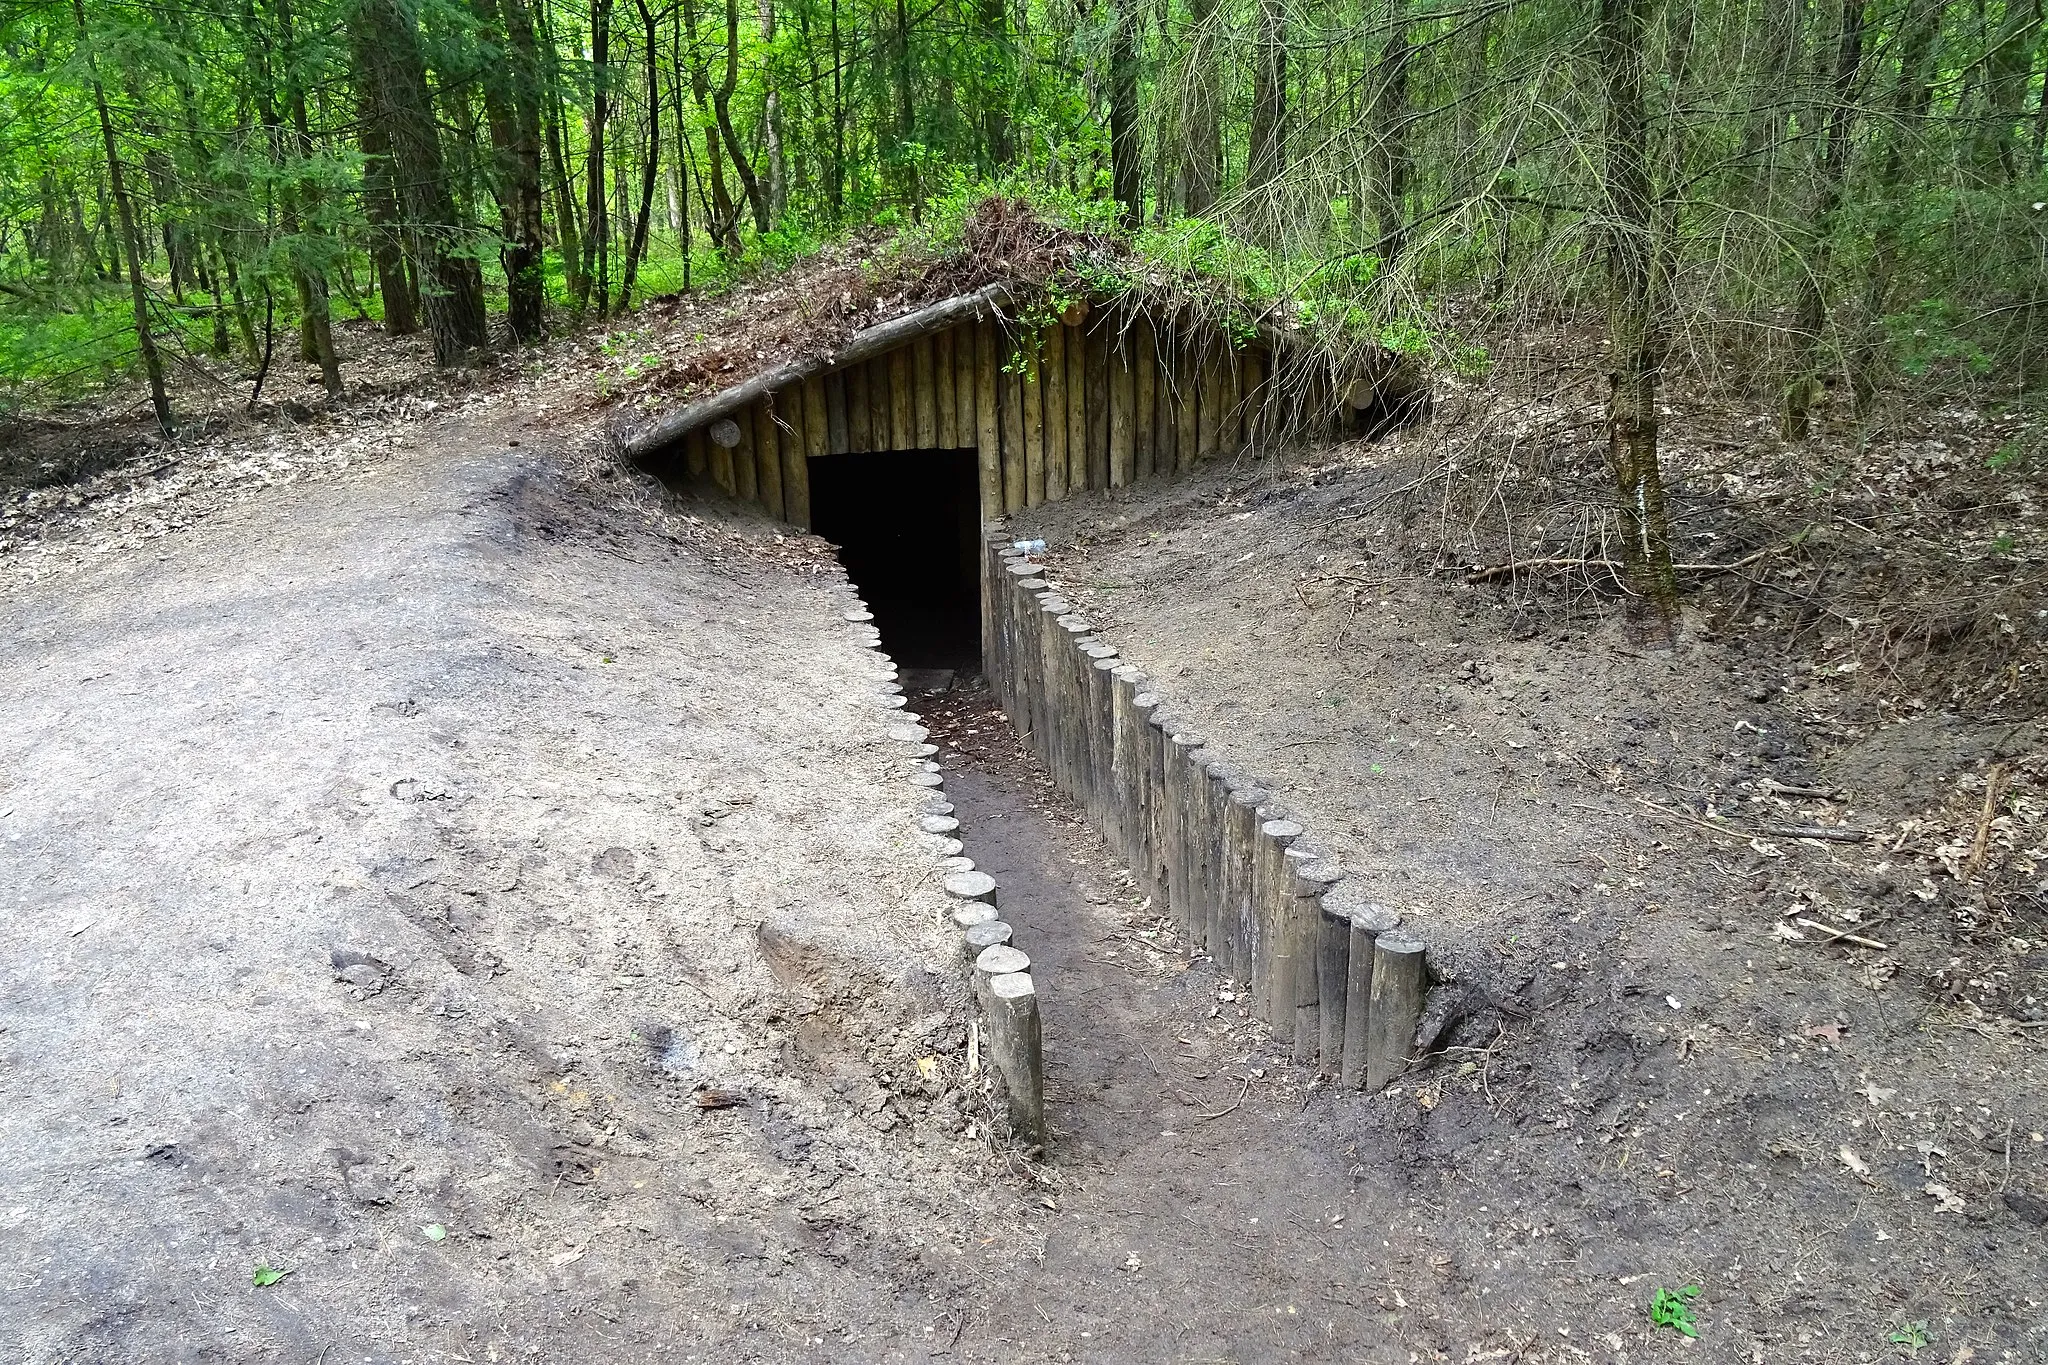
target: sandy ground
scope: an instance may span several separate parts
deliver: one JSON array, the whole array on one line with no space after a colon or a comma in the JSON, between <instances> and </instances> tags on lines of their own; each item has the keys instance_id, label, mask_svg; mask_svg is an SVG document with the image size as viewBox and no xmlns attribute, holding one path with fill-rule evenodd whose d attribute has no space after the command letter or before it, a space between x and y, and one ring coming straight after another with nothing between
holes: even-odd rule
<instances>
[{"instance_id":1,"label":"sandy ground","mask_svg":"<svg viewBox=\"0 0 2048 1365\"><path fill-rule=\"evenodd\" d=\"M0 1223L9 1252L0 1355L30 1361L903 1358L945 1320L936 1271L983 1194L952 1075L965 1032L957 969L936 926L943 906L874 654L854 640L837 566L759 521L715 528L661 514L649 489L589 478L515 402L479 400L397 425L311 432L297 476L51 531L0 605L0 1077Z\"/></svg>"}]
</instances>

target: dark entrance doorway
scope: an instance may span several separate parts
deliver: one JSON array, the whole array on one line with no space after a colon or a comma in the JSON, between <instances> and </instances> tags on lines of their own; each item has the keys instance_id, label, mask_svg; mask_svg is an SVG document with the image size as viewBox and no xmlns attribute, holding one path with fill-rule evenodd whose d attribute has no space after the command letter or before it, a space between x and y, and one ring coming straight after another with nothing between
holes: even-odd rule
<instances>
[{"instance_id":1,"label":"dark entrance doorway","mask_svg":"<svg viewBox=\"0 0 2048 1365\"><path fill-rule=\"evenodd\" d=\"M904 671L969 674L980 669L979 501L977 453L966 449L831 455L808 460L813 531L839 547L842 563L874 614L883 647ZM942 678L906 680L906 688L919 682L944 684Z\"/></svg>"}]
</instances>

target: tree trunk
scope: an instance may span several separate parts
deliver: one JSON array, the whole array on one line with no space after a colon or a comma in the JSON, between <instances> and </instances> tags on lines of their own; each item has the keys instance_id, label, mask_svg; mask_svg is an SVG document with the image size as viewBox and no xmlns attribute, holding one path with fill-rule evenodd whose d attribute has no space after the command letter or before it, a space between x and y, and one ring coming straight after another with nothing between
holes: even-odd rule
<instances>
[{"instance_id":1,"label":"tree trunk","mask_svg":"<svg viewBox=\"0 0 2048 1365\"><path fill-rule=\"evenodd\" d=\"M1410 32L1411 18L1406 0L1390 0L1389 31L1379 54L1368 117L1372 151L1372 185L1373 213L1378 234L1375 248L1384 269L1392 268L1406 250L1405 198L1412 165L1406 136L1409 117L1408 69L1413 49Z\"/></svg>"},{"instance_id":2,"label":"tree trunk","mask_svg":"<svg viewBox=\"0 0 2048 1365\"><path fill-rule=\"evenodd\" d=\"M1142 136L1139 125L1136 42L1139 19L1137 0L1116 0L1110 54L1110 126L1112 195L1121 208L1120 218L1126 227L1137 228L1142 217Z\"/></svg>"},{"instance_id":3,"label":"tree trunk","mask_svg":"<svg viewBox=\"0 0 2048 1365\"><path fill-rule=\"evenodd\" d=\"M369 225L369 248L383 303L383 330L390 336L408 335L418 330L417 305L402 255L399 214L395 196L385 115L374 97L374 83L360 81L359 145L364 158L363 188L365 217Z\"/></svg>"},{"instance_id":4,"label":"tree trunk","mask_svg":"<svg viewBox=\"0 0 2048 1365\"><path fill-rule=\"evenodd\" d=\"M1647 110L1644 95L1644 35L1646 12L1655 0L1601 0L1597 41L1606 84L1603 134L1608 225L1605 246L1611 362L1607 424L1609 465L1616 482L1616 504L1624 578L1645 613L1636 619L1647 634L1668 641L1676 618L1677 596L1669 544L1668 520L1657 455L1658 417L1657 395L1663 359L1663 340L1656 288Z\"/></svg>"},{"instance_id":5,"label":"tree trunk","mask_svg":"<svg viewBox=\"0 0 2048 1365\"><path fill-rule=\"evenodd\" d=\"M657 180L660 146L660 120L659 77L656 18L645 0L634 0L643 24L645 43L646 111L648 126L648 146L643 168L640 204L622 273L617 312L628 311L639 264L647 242Z\"/></svg>"},{"instance_id":6,"label":"tree trunk","mask_svg":"<svg viewBox=\"0 0 2048 1365\"><path fill-rule=\"evenodd\" d=\"M606 136L610 110L609 26L612 0L591 0L591 47L593 70L593 99L588 131L582 273L600 317L604 316L609 296L609 243L610 229L606 174Z\"/></svg>"},{"instance_id":7,"label":"tree trunk","mask_svg":"<svg viewBox=\"0 0 2048 1365\"><path fill-rule=\"evenodd\" d=\"M1794 324L1792 378L1784 394L1781 432L1787 440L1804 440L1810 432L1810 410L1820 390L1820 360L1822 333L1826 320L1826 287L1834 217L1840 205L1848 165L1854 109L1852 97L1861 62L1864 0L1843 0L1835 49L1828 110L1821 126L1821 141L1814 160L1813 198L1806 220L1811 245L1802 266L1799 301Z\"/></svg>"},{"instance_id":8,"label":"tree trunk","mask_svg":"<svg viewBox=\"0 0 2048 1365\"><path fill-rule=\"evenodd\" d=\"M775 0L756 0L760 31L765 51L759 70L764 89L763 127L768 178L766 189L768 217L771 224L780 224L787 209L788 175L783 144L781 97L775 78L776 64L774 49L776 34Z\"/></svg>"},{"instance_id":9,"label":"tree trunk","mask_svg":"<svg viewBox=\"0 0 2048 1365\"><path fill-rule=\"evenodd\" d=\"M2021 130L2025 114L2024 107L2031 84L2033 61L2042 23L2041 0L2007 0L2005 12L1984 59L1984 108L1971 142L1970 167L1979 184L1992 185L2017 178L2026 162Z\"/></svg>"},{"instance_id":10,"label":"tree trunk","mask_svg":"<svg viewBox=\"0 0 2048 1365\"><path fill-rule=\"evenodd\" d=\"M1184 213L1193 216L1209 214L1216 205L1222 181L1221 98L1216 55L1218 36L1216 29L1217 0L1190 0L1185 74L1183 79L1184 105L1181 114L1184 131L1183 160L1179 179Z\"/></svg>"},{"instance_id":11,"label":"tree trunk","mask_svg":"<svg viewBox=\"0 0 2048 1365\"><path fill-rule=\"evenodd\" d=\"M314 150L304 90L299 71L290 0L274 0L283 48L286 95L291 114L294 155L302 174L303 188L294 187L289 198L296 205L303 194L308 240L325 242L320 225L320 199L316 181L306 170ZM330 301L325 274L317 262L303 259L295 264L295 275L311 356L320 365L324 389L330 398L338 398L344 392L332 335Z\"/></svg>"},{"instance_id":12,"label":"tree trunk","mask_svg":"<svg viewBox=\"0 0 2048 1365\"><path fill-rule=\"evenodd\" d=\"M459 364L487 339L480 267L473 258L459 254L458 218L443 163L423 57L409 11L395 0L355 0L349 27L362 79L374 82L379 104L390 117L385 130L390 142L392 171L409 254L427 278L418 292L439 365Z\"/></svg>"},{"instance_id":13,"label":"tree trunk","mask_svg":"<svg viewBox=\"0 0 2048 1365\"><path fill-rule=\"evenodd\" d=\"M724 160L718 122L713 110L706 62L700 50L696 4L694 0L680 0L690 51L690 76L693 99L698 111L705 152L711 196L707 214L714 243L732 252L739 251L738 215L724 176Z\"/></svg>"},{"instance_id":14,"label":"tree trunk","mask_svg":"<svg viewBox=\"0 0 2048 1365\"><path fill-rule=\"evenodd\" d=\"M1876 217L1871 258L1866 279L1858 343L1850 367L1856 411L1866 413L1877 390L1885 355L1883 321L1900 262L1902 215L1897 193L1906 169L1908 142L1921 134L1934 97L1936 73L1931 60L1950 0L1909 0L1894 43L1899 65L1890 103L1892 117L1884 133L1884 149L1875 178L1871 208Z\"/></svg>"},{"instance_id":15,"label":"tree trunk","mask_svg":"<svg viewBox=\"0 0 2048 1365\"><path fill-rule=\"evenodd\" d=\"M87 65L106 158L109 183L118 219L125 255L138 348L150 389L153 408L163 435L174 436L176 429L166 390L163 369L151 327L139 240L133 207L127 191L114 128L86 18L83 0L72 0L79 43L86 51Z\"/></svg>"},{"instance_id":16,"label":"tree trunk","mask_svg":"<svg viewBox=\"0 0 2048 1365\"><path fill-rule=\"evenodd\" d=\"M531 13L525 0L475 0L488 31L502 21L502 36L509 61L486 72L484 90L496 163L494 181L501 207L502 233L501 263L508 283L508 326L516 343L529 343L545 337L545 289L541 161L540 105L543 77Z\"/></svg>"},{"instance_id":17,"label":"tree trunk","mask_svg":"<svg viewBox=\"0 0 2048 1365\"><path fill-rule=\"evenodd\" d=\"M1008 167L1014 157L1009 116L1013 62L1006 0L979 0L974 11L976 35L984 52L982 66L985 78L980 100L983 166L984 174L995 174ZM834 0L835 50L836 55L837 0Z\"/></svg>"},{"instance_id":18,"label":"tree trunk","mask_svg":"<svg viewBox=\"0 0 2048 1365\"><path fill-rule=\"evenodd\" d=\"M1254 51L1253 91L1248 140L1246 186L1257 197L1253 210L1269 221L1277 217L1270 197L1284 173L1287 111L1285 11L1281 0L1259 0L1257 40Z\"/></svg>"},{"instance_id":19,"label":"tree trunk","mask_svg":"<svg viewBox=\"0 0 2048 1365\"><path fill-rule=\"evenodd\" d=\"M582 269L582 236L578 224L574 186L564 149L564 132L567 116L561 88L558 44L549 23L550 5L543 3L534 11L540 22L539 38L548 98L545 132L555 204L556 239L563 268L565 286L573 309L580 312L587 304L588 283Z\"/></svg>"},{"instance_id":20,"label":"tree trunk","mask_svg":"<svg viewBox=\"0 0 2048 1365\"><path fill-rule=\"evenodd\" d=\"M765 195L753 167L739 141L730 117L730 101L737 88L739 67L739 33L737 0L726 0L726 43L723 81L714 93L713 103L717 124L751 208L757 232L766 233L771 227Z\"/></svg>"}]
</instances>

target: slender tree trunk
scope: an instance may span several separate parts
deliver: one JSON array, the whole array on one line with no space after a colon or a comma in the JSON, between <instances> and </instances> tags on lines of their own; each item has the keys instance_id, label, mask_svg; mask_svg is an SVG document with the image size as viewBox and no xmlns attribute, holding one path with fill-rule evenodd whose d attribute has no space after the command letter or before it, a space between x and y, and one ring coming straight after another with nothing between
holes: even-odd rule
<instances>
[{"instance_id":1,"label":"slender tree trunk","mask_svg":"<svg viewBox=\"0 0 2048 1365\"><path fill-rule=\"evenodd\" d=\"M1412 165L1407 136L1409 117L1408 70L1413 49L1408 0L1389 0L1389 30L1378 58L1369 115L1371 144L1373 213L1378 233L1376 251L1385 268L1392 268L1405 252L1407 228L1405 202Z\"/></svg>"},{"instance_id":2,"label":"slender tree trunk","mask_svg":"<svg viewBox=\"0 0 2048 1365\"><path fill-rule=\"evenodd\" d=\"M475 259L459 253L459 222L442 156L423 59L410 11L395 0L355 0L349 26L363 80L374 81L380 106L390 115L385 131L390 140L393 176L410 256L428 278L418 293L439 365L459 364L487 340L481 273Z\"/></svg>"},{"instance_id":3,"label":"slender tree trunk","mask_svg":"<svg viewBox=\"0 0 2048 1365\"><path fill-rule=\"evenodd\" d=\"M1909 144L1921 137L1934 94L1936 73L1931 60L1950 0L1909 0L1894 42L1899 65L1891 100L1891 118L1883 133L1884 147L1874 181L1871 210L1877 216L1871 258L1866 278L1858 344L1850 366L1856 411L1866 413L1876 393L1885 355L1883 321L1900 263L1902 212L1897 196L1907 165Z\"/></svg>"},{"instance_id":4,"label":"slender tree trunk","mask_svg":"<svg viewBox=\"0 0 2048 1365\"><path fill-rule=\"evenodd\" d=\"M645 0L634 0L643 24L645 41L646 111L648 127L647 153L643 166L640 204L623 268L617 311L623 313L628 310L638 268L647 243L658 172L660 145L660 104L656 17Z\"/></svg>"},{"instance_id":5,"label":"slender tree trunk","mask_svg":"<svg viewBox=\"0 0 2048 1365\"><path fill-rule=\"evenodd\" d=\"M1284 173L1287 111L1287 40L1283 0L1259 0L1246 176L1247 189L1260 198L1254 209L1267 219L1275 217L1270 197Z\"/></svg>"},{"instance_id":6,"label":"slender tree trunk","mask_svg":"<svg viewBox=\"0 0 2048 1365\"><path fill-rule=\"evenodd\" d=\"M80 45L86 49L87 63L105 153L109 184L117 212L125 255L138 348L150 388L152 405L164 436L174 436L176 428L165 385L164 372L151 327L140 245L133 207L127 191L114 128L86 18L83 0L73 0L73 10Z\"/></svg>"},{"instance_id":7,"label":"slender tree trunk","mask_svg":"<svg viewBox=\"0 0 2048 1365\"><path fill-rule=\"evenodd\" d=\"M559 49L549 20L550 5L542 2L535 11L540 21L540 39L548 97L548 116L544 125L555 201L556 239L563 267L564 281L572 308L580 313L587 303L588 282L582 267L582 236L578 224L574 184L564 150L564 131L568 118L561 90Z\"/></svg>"},{"instance_id":8,"label":"slender tree trunk","mask_svg":"<svg viewBox=\"0 0 2048 1365\"><path fill-rule=\"evenodd\" d=\"M982 51L981 138L984 173L996 173L1009 166L1014 156L1009 116L1014 64L1006 0L979 0L974 10L975 32ZM837 0L834 0L835 41L835 69L837 64ZM835 82L835 104L843 107Z\"/></svg>"},{"instance_id":9,"label":"slender tree trunk","mask_svg":"<svg viewBox=\"0 0 2048 1365\"><path fill-rule=\"evenodd\" d=\"M1648 635L1668 640L1676 617L1677 597L1669 544L1668 519L1658 460L1658 391L1664 348L1656 295L1648 116L1644 96L1644 29L1652 0L1601 0L1597 40L1606 86L1603 143L1608 224L1605 247L1609 294L1610 392L1607 413L1608 459L1616 484L1616 507L1625 580L1649 614L1637 618Z\"/></svg>"},{"instance_id":10,"label":"slender tree trunk","mask_svg":"<svg viewBox=\"0 0 2048 1365\"><path fill-rule=\"evenodd\" d=\"M2021 133L2026 99L2032 80L2032 65L2042 26L2041 0L2007 0L2004 14L1984 59L1984 112L1972 139L1970 166L1979 183L1990 185L2017 178L2025 162Z\"/></svg>"},{"instance_id":11,"label":"slender tree trunk","mask_svg":"<svg viewBox=\"0 0 2048 1365\"><path fill-rule=\"evenodd\" d=\"M739 32L737 0L726 0L725 68L722 83L714 93L713 105L717 123L752 212L757 232L764 233L770 231L770 219L765 194L753 167L740 142L731 119L730 101L737 88L739 69Z\"/></svg>"},{"instance_id":12,"label":"slender tree trunk","mask_svg":"<svg viewBox=\"0 0 2048 1365\"><path fill-rule=\"evenodd\" d=\"M1804 440L1810 432L1810 410L1820 390L1820 359L1823 328L1826 322L1826 282L1830 263L1833 220L1840 206L1848 166L1854 110L1852 98L1861 60L1865 0L1843 0L1837 32L1828 110L1821 124L1821 142L1814 160L1813 198L1806 221L1811 245L1802 266L1797 312L1794 324L1792 378L1783 398L1782 431L1787 440Z\"/></svg>"},{"instance_id":13,"label":"slender tree trunk","mask_svg":"<svg viewBox=\"0 0 2048 1365\"><path fill-rule=\"evenodd\" d=\"M364 209L369 228L369 248L383 303L383 330L390 336L408 335L418 330L417 304L405 266L401 245L399 213L393 184L386 117L374 96L373 82L360 82L359 145L364 157Z\"/></svg>"},{"instance_id":14,"label":"slender tree trunk","mask_svg":"<svg viewBox=\"0 0 2048 1365\"><path fill-rule=\"evenodd\" d=\"M828 186L828 200L833 226L839 225L843 218L846 171L845 133L846 113L842 79L844 64L840 22L840 0L830 0L830 30L832 73L832 150Z\"/></svg>"},{"instance_id":15,"label":"slender tree trunk","mask_svg":"<svg viewBox=\"0 0 2048 1365\"><path fill-rule=\"evenodd\" d=\"M768 174L766 190L768 216L772 225L781 223L787 208L788 174L783 143L781 95L776 80L776 61L774 47L777 35L775 0L756 0L764 55L759 69L764 88L763 132L764 138L764 153Z\"/></svg>"},{"instance_id":16,"label":"slender tree trunk","mask_svg":"<svg viewBox=\"0 0 2048 1365\"><path fill-rule=\"evenodd\" d=\"M1120 218L1126 227L1136 228L1142 220L1142 134L1138 124L1137 29L1139 22L1138 0L1115 0L1109 69L1111 170L1112 194L1121 209Z\"/></svg>"},{"instance_id":17,"label":"slender tree trunk","mask_svg":"<svg viewBox=\"0 0 2048 1365\"><path fill-rule=\"evenodd\" d=\"M590 10L593 95L585 168L586 177L582 274L600 317L604 316L609 298L609 244L610 230L606 165L606 135L610 112L610 20L612 0L591 0Z\"/></svg>"},{"instance_id":18,"label":"slender tree trunk","mask_svg":"<svg viewBox=\"0 0 2048 1365\"><path fill-rule=\"evenodd\" d=\"M1210 213L1216 204L1222 182L1221 95L1216 56L1218 37L1215 19L1218 0L1191 0L1183 86L1185 93L1181 116L1185 133L1182 164L1179 178L1184 213L1198 217Z\"/></svg>"},{"instance_id":19,"label":"slender tree trunk","mask_svg":"<svg viewBox=\"0 0 2048 1365\"><path fill-rule=\"evenodd\" d=\"M316 180L307 171L314 149L303 83L299 69L290 0L274 0L283 49L286 96L291 114L294 155L302 173L303 187L294 187L290 200L296 209L303 197L308 244L325 243L326 235L319 222L321 203ZM316 262L302 259L295 266L295 276L312 356L320 365L324 390L331 399L341 396L343 389L332 333L330 300L324 271Z\"/></svg>"},{"instance_id":20,"label":"slender tree trunk","mask_svg":"<svg viewBox=\"0 0 2048 1365\"><path fill-rule=\"evenodd\" d=\"M700 50L696 0L680 0L691 53L690 72L693 100L698 110L712 198L707 212L714 244L734 252L740 249L737 212L724 176L724 159L718 121L714 112L706 62Z\"/></svg>"},{"instance_id":21,"label":"slender tree trunk","mask_svg":"<svg viewBox=\"0 0 2048 1365\"><path fill-rule=\"evenodd\" d=\"M545 337L545 293L543 203L541 164L541 98L544 78L528 0L497 0L495 18L501 17L510 62L497 80L486 79L485 88L488 106L493 85L497 85L504 139L501 145L499 120L493 119L492 136L498 159L506 243L500 254L508 286L508 324L515 342L529 343ZM488 16L493 0L478 0Z\"/></svg>"}]
</instances>

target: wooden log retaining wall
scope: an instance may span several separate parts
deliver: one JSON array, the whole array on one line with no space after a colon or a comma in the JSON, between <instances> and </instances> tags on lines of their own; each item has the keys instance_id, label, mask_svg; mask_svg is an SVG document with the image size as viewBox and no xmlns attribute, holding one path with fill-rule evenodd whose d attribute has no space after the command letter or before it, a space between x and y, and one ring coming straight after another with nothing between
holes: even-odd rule
<instances>
[{"instance_id":1,"label":"wooden log retaining wall","mask_svg":"<svg viewBox=\"0 0 2048 1365\"><path fill-rule=\"evenodd\" d=\"M1013 927L999 919L997 884L966 856L959 823L944 789L944 776L919 714L910 710L892 660L880 650L880 636L864 601L849 588L843 617L859 642L874 651L883 667L877 686L880 704L895 715L886 735L897 748L901 770L911 784L926 793L918 814L919 838L936 864L947 898L947 910L979 1014L969 1046L969 1078L985 1065L999 1078L1014 1136L1028 1151L1044 1148L1050 1135L1044 1112L1044 1071L1038 990L1028 955L1016 941Z\"/></svg>"},{"instance_id":2,"label":"wooden log retaining wall","mask_svg":"<svg viewBox=\"0 0 2048 1365\"><path fill-rule=\"evenodd\" d=\"M1116 487L1189 469L1198 459L1235 455L1270 425L1263 417L1270 366L1262 344L1235 348L1211 329L1171 329L1117 308L1102 308L1077 325L1057 322L1030 337L1002 318L965 322L905 343L894 350L766 391L730 423L693 430L684 439L684 469L797 525L809 526L808 456L920 449L976 449L984 520L1086 490Z\"/></svg>"},{"instance_id":3,"label":"wooden log retaining wall","mask_svg":"<svg viewBox=\"0 0 2048 1365\"><path fill-rule=\"evenodd\" d=\"M1266 788L1220 761L1146 674L1123 659L1064 598L1043 559L1015 548L1000 522L988 528L982 577L984 670L1005 712L1052 777L1135 874L1143 892L1165 907L1190 946L1248 991L1252 1009L1299 1062L1351 1087L1378 1090L1403 1073L1410 1063L1429 979L1425 946L1328 858L1299 817Z\"/></svg>"}]
</instances>

